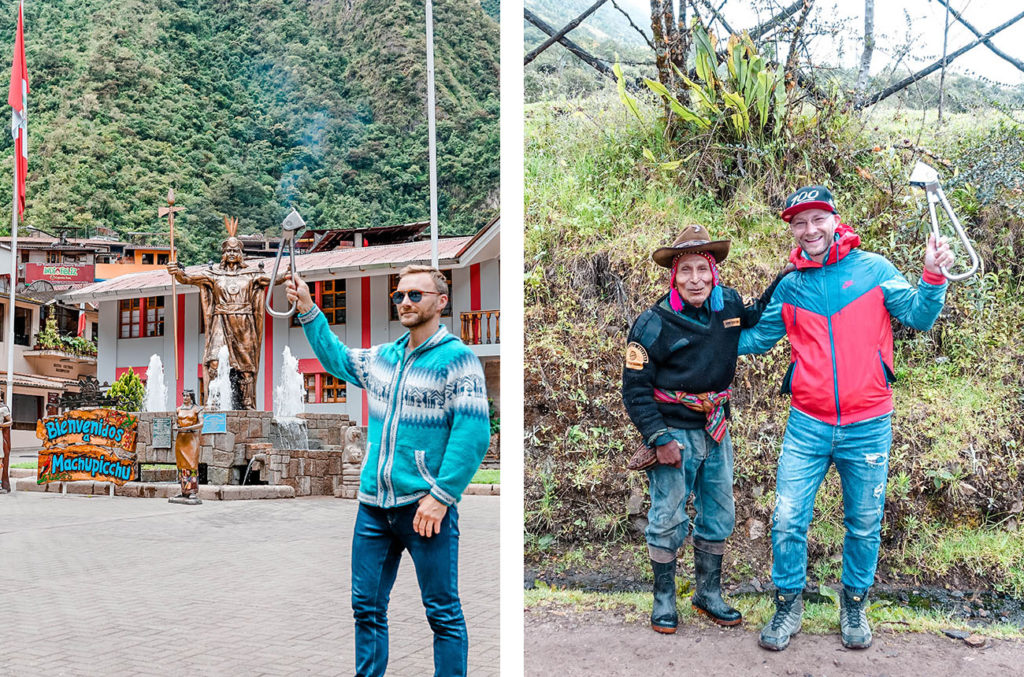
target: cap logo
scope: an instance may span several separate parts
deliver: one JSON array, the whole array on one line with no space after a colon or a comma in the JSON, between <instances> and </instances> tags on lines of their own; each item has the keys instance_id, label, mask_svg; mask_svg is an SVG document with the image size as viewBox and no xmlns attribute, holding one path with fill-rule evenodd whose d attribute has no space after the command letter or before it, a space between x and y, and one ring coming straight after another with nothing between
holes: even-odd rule
<instances>
[{"instance_id":1,"label":"cap logo","mask_svg":"<svg viewBox=\"0 0 1024 677\"><path fill-rule=\"evenodd\" d=\"M791 206L809 201L817 200L821 192L816 189L812 190L808 190L797 193L791 199Z\"/></svg>"}]
</instances>

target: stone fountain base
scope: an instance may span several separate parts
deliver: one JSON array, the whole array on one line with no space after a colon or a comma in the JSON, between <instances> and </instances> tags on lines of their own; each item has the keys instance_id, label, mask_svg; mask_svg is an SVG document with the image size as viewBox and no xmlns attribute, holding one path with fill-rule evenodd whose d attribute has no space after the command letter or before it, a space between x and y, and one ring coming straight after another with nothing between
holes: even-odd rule
<instances>
[{"instance_id":1,"label":"stone fountain base","mask_svg":"<svg viewBox=\"0 0 1024 677\"><path fill-rule=\"evenodd\" d=\"M296 443L295 431L283 431L271 412L243 410L226 411L226 433L202 435L200 451L200 477L205 473L206 485L241 485L248 468L250 484L258 475L260 483L293 487L297 496L320 495L355 498L358 492L359 474L365 450L363 430L344 414L300 414L298 418L304 421L309 449L286 448ZM174 464L175 460L173 447L154 447L152 433L153 419L174 416L173 412L147 412L140 415L136 453L140 464Z\"/></svg>"}]
</instances>

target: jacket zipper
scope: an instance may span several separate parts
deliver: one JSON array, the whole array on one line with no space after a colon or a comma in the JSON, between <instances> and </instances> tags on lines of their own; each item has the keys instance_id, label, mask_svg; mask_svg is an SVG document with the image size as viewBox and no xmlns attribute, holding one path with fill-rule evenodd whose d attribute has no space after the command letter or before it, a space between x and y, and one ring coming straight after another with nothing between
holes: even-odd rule
<instances>
[{"instance_id":1,"label":"jacket zipper","mask_svg":"<svg viewBox=\"0 0 1024 677\"><path fill-rule=\"evenodd\" d=\"M393 491L390 475L387 465L393 452L391 441L391 427L397 408L396 401L399 390L399 385L404 372L406 355L403 348L396 374L391 386L392 394L386 418L386 424L382 430L382 449L384 453L378 463L379 491L383 488L383 496L380 507L388 507L388 497Z\"/></svg>"},{"instance_id":2,"label":"jacket zipper","mask_svg":"<svg viewBox=\"0 0 1024 677\"><path fill-rule=\"evenodd\" d=\"M826 256L826 260L822 267L824 291L825 291L826 309L826 314L829 334L832 363L833 381L836 412L836 426L841 425L841 419L839 393L839 386L837 376L837 369L834 337L831 319L831 308L829 292L829 276L827 266L828 261ZM833 253L830 249L829 254Z\"/></svg>"},{"instance_id":3,"label":"jacket zipper","mask_svg":"<svg viewBox=\"0 0 1024 677\"><path fill-rule=\"evenodd\" d=\"M396 414L398 406L400 387L405 370L414 360L416 353L421 352L429 345L436 334L406 355L404 348L400 359L398 373L396 378L392 385L393 389L390 407L382 435L386 436L388 450L383 464L384 478L387 486L382 507L387 507L388 499L390 493L392 505L398 501L394 493L390 467L393 467L393 460L395 451L393 441L397 427Z\"/></svg>"}]
</instances>

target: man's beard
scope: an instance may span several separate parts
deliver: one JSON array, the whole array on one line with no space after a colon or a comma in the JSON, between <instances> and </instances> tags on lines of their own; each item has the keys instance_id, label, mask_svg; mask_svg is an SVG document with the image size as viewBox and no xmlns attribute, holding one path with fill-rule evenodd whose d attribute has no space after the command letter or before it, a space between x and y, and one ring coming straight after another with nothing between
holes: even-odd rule
<instances>
[{"instance_id":1,"label":"man's beard","mask_svg":"<svg viewBox=\"0 0 1024 677\"><path fill-rule=\"evenodd\" d=\"M411 330L419 327L431 321L437 315L437 311L430 314L422 310L405 314L399 313L399 322L407 329Z\"/></svg>"}]
</instances>

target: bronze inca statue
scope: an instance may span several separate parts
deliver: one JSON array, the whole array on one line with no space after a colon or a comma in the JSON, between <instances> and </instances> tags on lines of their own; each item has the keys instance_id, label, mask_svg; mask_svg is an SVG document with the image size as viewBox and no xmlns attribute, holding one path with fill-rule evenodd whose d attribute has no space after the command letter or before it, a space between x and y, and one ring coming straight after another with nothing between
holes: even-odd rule
<instances>
[{"instance_id":1,"label":"bronze inca statue","mask_svg":"<svg viewBox=\"0 0 1024 677\"><path fill-rule=\"evenodd\" d=\"M258 370L265 318L264 301L269 287L284 280L287 272L279 274L278 279L274 280L260 268L245 267L241 242L235 237L238 225L237 219L224 218L229 237L222 243L222 258L219 265L197 268L188 272L177 262L168 263L168 271L179 283L195 285L200 288L201 305L206 327L206 343L203 359L208 383L212 382L221 366L218 362L218 352L223 345L227 345L230 367L237 375L240 383L242 409L256 409L256 377Z\"/></svg>"}]
</instances>

